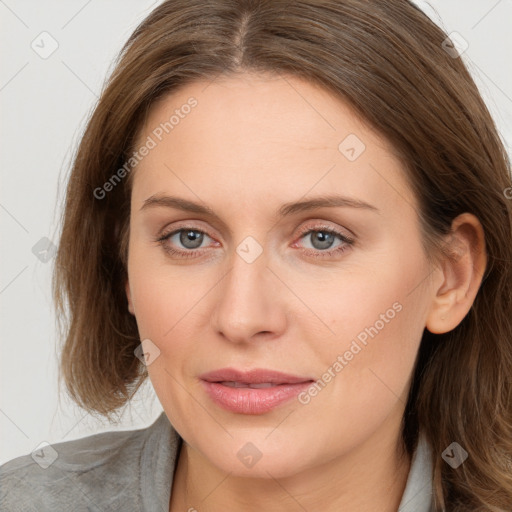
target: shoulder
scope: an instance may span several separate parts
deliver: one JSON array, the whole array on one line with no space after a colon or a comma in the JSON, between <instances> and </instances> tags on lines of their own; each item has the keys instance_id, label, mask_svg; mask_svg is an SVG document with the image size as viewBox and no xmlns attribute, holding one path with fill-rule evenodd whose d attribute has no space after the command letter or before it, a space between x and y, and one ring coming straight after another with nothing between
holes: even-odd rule
<instances>
[{"instance_id":1,"label":"shoulder","mask_svg":"<svg viewBox=\"0 0 512 512\"><path fill-rule=\"evenodd\" d=\"M35 452L15 458L0 466L0 510L6 512L51 510L55 512L72 510L77 511L117 510L138 509L139 491L137 484L140 467L140 459L144 444L151 433L153 426L138 430L104 432L79 439L47 445Z\"/></svg>"}]
</instances>

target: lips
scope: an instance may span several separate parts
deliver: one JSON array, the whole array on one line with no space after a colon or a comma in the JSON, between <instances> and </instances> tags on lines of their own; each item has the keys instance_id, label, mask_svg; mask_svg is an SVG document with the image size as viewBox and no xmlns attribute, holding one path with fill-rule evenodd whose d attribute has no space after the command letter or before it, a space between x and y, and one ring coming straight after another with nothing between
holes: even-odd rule
<instances>
[{"instance_id":1,"label":"lips","mask_svg":"<svg viewBox=\"0 0 512 512\"><path fill-rule=\"evenodd\" d=\"M203 387L206 393L213 402L220 407L233 413L251 415L266 413L287 402L311 385L313 379L309 377L299 376L263 369L255 369L248 371L242 371L230 368L225 368L204 374L200 376Z\"/></svg>"},{"instance_id":2,"label":"lips","mask_svg":"<svg viewBox=\"0 0 512 512\"><path fill-rule=\"evenodd\" d=\"M263 383L252 383L240 382L224 381L220 383L225 386L237 388L246 388L248 387L254 389L261 389L271 387L273 387L277 385L282 385L280 384L275 384L267 382Z\"/></svg>"},{"instance_id":3,"label":"lips","mask_svg":"<svg viewBox=\"0 0 512 512\"><path fill-rule=\"evenodd\" d=\"M295 384L305 382L313 381L314 379L308 376L298 376L266 369L254 369L247 371L243 371L231 368L225 368L203 374L199 377L207 382L228 383L240 384L232 387L254 387L251 385L264 384L276 385L291 384Z\"/></svg>"}]
</instances>

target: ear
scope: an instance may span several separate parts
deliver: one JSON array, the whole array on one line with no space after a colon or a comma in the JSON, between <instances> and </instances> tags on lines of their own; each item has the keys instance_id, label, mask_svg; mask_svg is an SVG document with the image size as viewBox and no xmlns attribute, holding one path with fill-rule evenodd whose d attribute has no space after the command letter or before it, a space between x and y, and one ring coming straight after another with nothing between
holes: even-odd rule
<instances>
[{"instance_id":1,"label":"ear","mask_svg":"<svg viewBox=\"0 0 512 512\"><path fill-rule=\"evenodd\" d=\"M426 328L431 332L437 334L448 332L456 327L462 321L469 311L480 287L487 263L487 257L485 247L485 237L483 229L477 217L469 213L463 213L453 220L451 232L447 239L446 248L448 254L444 257L440 268L442 275L442 283L436 291L427 317Z\"/></svg>"},{"instance_id":2,"label":"ear","mask_svg":"<svg viewBox=\"0 0 512 512\"><path fill-rule=\"evenodd\" d=\"M135 315L131 297L131 292L129 284L129 279L127 279L126 282L125 286L125 290L128 302L128 308L129 312L133 315Z\"/></svg>"}]
</instances>

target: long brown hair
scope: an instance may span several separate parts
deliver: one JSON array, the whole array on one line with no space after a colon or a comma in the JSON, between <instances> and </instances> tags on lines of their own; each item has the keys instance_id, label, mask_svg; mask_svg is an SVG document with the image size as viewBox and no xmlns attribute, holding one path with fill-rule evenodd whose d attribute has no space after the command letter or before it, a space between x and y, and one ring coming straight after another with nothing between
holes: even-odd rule
<instances>
[{"instance_id":1,"label":"long brown hair","mask_svg":"<svg viewBox=\"0 0 512 512\"><path fill-rule=\"evenodd\" d=\"M510 163L494 122L462 60L445 50L446 33L407 0L168 0L159 5L134 31L119 56L79 144L68 183L61 238L55 263L54 294L62 337L61 375L73 399L85 410L107 416L129 400L147 377L143 364L133 355L140 342L135 318L128 312L125 290L132 174L126 165L133 156L135 139L150 106L158 99L193 81L249 71L297 76L323 86L344 101L391 143L404 165L410 185L419 200L423 246L432 262L444 256L442 241L450 232L451 222L461 212L476 214L484 229L488 263L479 292L469 313L453 331L435 335L425 329L403 420L403 446L411 456L421 428L433 450L435 510L506 511L512 508L512 217ZM443 461L440 454L453 442L458 442L470 456L456 471Z\"/></svg>"}]
</instances>

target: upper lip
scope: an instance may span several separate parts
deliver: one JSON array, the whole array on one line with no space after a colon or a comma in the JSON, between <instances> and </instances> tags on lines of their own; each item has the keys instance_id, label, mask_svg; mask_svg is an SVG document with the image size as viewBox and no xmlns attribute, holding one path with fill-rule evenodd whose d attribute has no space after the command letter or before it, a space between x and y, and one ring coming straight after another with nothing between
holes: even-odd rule
<instances>
[{"instance_id":1,"label":"upper lip","mask_svg":"<svg viewBox=\"0 0 512 512\"><path fill-rule=\"evenodd\" d=\"M264 369L258 368L245 371L232 368L224 368L205 373L199 376L203 380L210 382L237 382L251 384L269 383L276 384L292 384L311 381L314 379L308 377L298 376L268 369Z\"/></svg>"}]
</instances>

